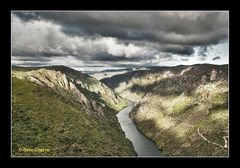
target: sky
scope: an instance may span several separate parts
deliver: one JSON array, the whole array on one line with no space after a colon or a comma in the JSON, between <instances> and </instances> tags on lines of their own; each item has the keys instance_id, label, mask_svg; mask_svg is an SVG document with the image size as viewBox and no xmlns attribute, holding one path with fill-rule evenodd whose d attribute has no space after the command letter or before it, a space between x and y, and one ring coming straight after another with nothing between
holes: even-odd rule
<instances>
[{"instance_id":1,"label":"sky","mask_svg":"<svg viewBox=\"0 0 240 168\"><path fill-rule=\"evenodd\" d=\"M229 13L226 11L12 11L11 16L11 35L12 65L25 66L64 65L82 71L97 71L109 69L117 69L132 68L152 66L164 66L187 65L206 63L217 64L228 64L229 58L229 46L228 27Z\"/></svg>"}]
</instances>

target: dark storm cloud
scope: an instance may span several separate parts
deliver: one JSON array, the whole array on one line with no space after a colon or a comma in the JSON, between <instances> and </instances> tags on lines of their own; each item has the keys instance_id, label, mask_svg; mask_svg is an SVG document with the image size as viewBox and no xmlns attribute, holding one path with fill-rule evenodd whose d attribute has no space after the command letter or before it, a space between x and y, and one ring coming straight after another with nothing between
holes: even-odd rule
<instances>
[{"instance_id":1,"label":"dark storm cloud","mask_svg":"<svg viewBox=\"0 0 240 168\"><path fill-rule=\"evenodd\" d=\"M112 62L117 61L129 61L127 62L135 61L139 61L143 59L140 57L131 57L129 58L125 56L117 56L117 57L110 54L105 53L101 53L99 54L98 54L94 56L88 57L92 60L99 61L110 61L110 62L114 61Z\"/></svg>"},{"instance_id":2,"label":"dark storm cloud","mask_svg":"<svg viewBox=\"0 0 240 168\"><path fill-rule=\"evenodd\" d=\"M194 53L194 49L192 47L188 46L178 46L176 47L164 47L162 50L162 51L172 53L174 54L185 55L185 56L190 55Z\"/></svg>"},{"instance_id":3,"label":"dark storm cloud","mask_svg":"<svg viewBox=\"0 0 240 168\"><path fill-rule=\"evenodd\" d=\"M126 40L147 40L160 43L179 44L192 45L190 44L199 45L203 45L215 44L227 37L228 22L227 20L228 14L223 12L174 12L176 13L168 12L145 12L141 13L131 12L36 12L31 13L27 12L28 13L14 13L24 20L39 19L39 18L52 21L63 26L63 31L72 35L84 34L89 35L98 34L104 36L114 37Z\"/></svg>"},{"instance_id":4,"label":"dark storm cloud","mask_svg":"<svg viewBox=\"0 0 240 168\"><path fill-rule=\"evenodd\" d=\"M207 46L201 46L199 49L199 54L198 52L199 56L206 57L207 55L207 50L208 52Z\"/></svg>"},{"instance_id":5,"label":"dark storm cloud","mask_svg":"<svg viewBox=\"0 0 240 168\"><path fill-rule=\"evenodd\" d=\"M168 54L164 57L171 59L173 54L186 57L192 57L195 51L195 47L199 47L198 53L204 60L207 55L207 47L228 40L228 12L135 12L12 12L13 16L22 20L20 21L12 20L12 23L18 23L13 34L12 55L21 56L37 57L73 56L78 60L89 61L129 62L140 61L147 59L155 59L155 55ZM36 25L30 25L29 31L25 30L25 25L32 23ZM27 34L24 36L20 34Z\"/></svg>"},{"instance_id":6,"label":"dark storm cloud","mask_svg":"<svg viewBox=\"0 0 240 168\"><path fill-rule=\"evenodd\" d=\"M35 20L40 19L39 16L38 18L35 12L12 12L12 14L16 15L24 21Z\"/></svg>"},{"instance_id":7,"label":"dark storm cloud","mask_svg":"<svg viewBox=\"0 0 240 168\"><path fill-rule=\"evenodd\" d=\"M218 56L213 58L211 59L213 60L217 60L222 58Z\"/></svg>"}]
</instances>

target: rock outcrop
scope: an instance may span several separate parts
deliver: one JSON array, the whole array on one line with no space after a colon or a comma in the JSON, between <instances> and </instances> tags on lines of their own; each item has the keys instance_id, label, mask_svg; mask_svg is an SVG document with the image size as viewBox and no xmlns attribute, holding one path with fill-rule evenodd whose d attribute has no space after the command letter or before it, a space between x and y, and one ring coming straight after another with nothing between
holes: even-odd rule
<instances>
[{"instance_id":1,"label":"rock outcrop","mask_svg":"<svg viewBox=\"0 0 240 168\"><path fill-rule=\"evenodd\" d=\"M131 140L126 139L125 135L121 128L116 116L116 112L128 104L122 98L113 92L106 86L92 77L64 66L50 66L52 67L30 68L14 67L12 71L12 152L13 156L136 156ZM40 153L33 150L36 149L46 149L47 152Z\"/></svg>"},{"instance_id":2,"label":"rock outcrop","mask_svg":"<svg viewBox=\"0 0 240 168\"><path fill-rule=\"evenodd\" d=\"M138 129L155 142L159 148L163 150L164 155L193 156L226 156L228 153L228 148L222 148L225 144L226 138L229 134L224 130L228 129L228 65L215 65L205 64L201 65L182 66L170 67L156 67L150 70L130 72L127 74L118 75L101 81L110 86L123 97L137 101L136 106L130 116L137 125ZM202 138L197 131L200 129L209 142ZM128 80L122 82L124 78ZM110 81L114 81L113 85Z\"/></svg>"},{"instance_id":3,"label":"rock outcrop","mask_svg":"<svg viewBox=\"0 0 240 168\"><path fill-rule=\"evenodd\" d=\"M89 112L93 111L104 118L104 114L103 112L105 107L101 104L106 104L110 107L116 110L120 109L125 105L125 101L121 97L114 93L104 84L100 82L92 77L82 73L63 66L55 66L57 67L51 66L53 67L47 67L26 71L21 71L17 70L12 72L12 76L32 82L45 87L64 97L64 98L74 100L83 105L84 105Z\"/></svg>"}]
</instances>

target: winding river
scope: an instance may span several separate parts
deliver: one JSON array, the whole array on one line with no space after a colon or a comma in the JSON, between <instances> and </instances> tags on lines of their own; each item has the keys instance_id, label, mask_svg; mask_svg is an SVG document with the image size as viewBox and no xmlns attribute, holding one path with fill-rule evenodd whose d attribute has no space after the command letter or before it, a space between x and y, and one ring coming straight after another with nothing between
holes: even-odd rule
<instances>
[{"instance_id":1,"label":"winding river","mask_svg":"<svg viewBox=\"0 0 240 168\"><path fill-rule=\"evenodd\" d=\"M141 133L138 130L136 126L133 122L129 117L129 113L130 113L134 106L134 104L133 102L129 102L129 106L120 111L117 115L117 117L122 129L125 133L126 137L127 138L132 142L135 150L138 156L161 156L161 152L158 149L155 143L154 143Z\"/></svg>"}]
</instances>

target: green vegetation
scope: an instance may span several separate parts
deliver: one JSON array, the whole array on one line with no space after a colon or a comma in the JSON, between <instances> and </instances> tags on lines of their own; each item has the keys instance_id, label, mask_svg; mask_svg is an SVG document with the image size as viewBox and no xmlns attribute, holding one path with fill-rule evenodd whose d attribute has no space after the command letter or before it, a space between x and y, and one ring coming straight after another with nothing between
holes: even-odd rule
<instances>
[{"instance_id":1,"label":"green vegetation","mask_svg":"<svg viewBox=\"0 0 240 168\"><path fill-rule=\"evenodd\" d=\"M90 156L128 156L135 155L135 153L131 142L124 137L124 133L120 129L120 127L116 120L115 111L111 110L106 113L106 119L100 119L94 115L90 115L85 112L85 108L78 103L66 100L65 98L60 96L48 89L29 82L25 80L21 80L16 78L12 78L12 154L15 156ZM46 152L24 151L20 151L24 148L29 149L36 149L36 148L50 150Z\"/></svg>"},{"instance_id":2,"label":"green vegetation","mask_svg":"<svg viewBox=\"0 0 240 168\"><path fill-rule=\"evenodd\" d=\"M181 115L182 114L188 112L188 110L192 108L194 105L193 106L193 102L192 98L187 98L182 101L177 103L173 106L172 115L173 116Z\"/></svg>"},{"instance_id":3,"label":"green vegetation","mask_svg":"<svg viewBox=\"0 0 240 168\"><path fill-rule=\"evenodd\" d=\"M152 70L147 70L143 72L139 71L132 73L117 75L102 81L117 91L123 98L133 98L137 103L130 115L131 119L136 123L139 130L145 135L156 143L159 149L163 151L163 155L170 156L228 156L228 69L228 65L216 65L204 64L202 65L181 66L173 67L159 67ZM213 79L212 75L212 70L216 70L217 74ZM127 78L127 82L122 80Z\"/></svg>"},{"instance_id":4,"label":"green vegetation","mask_svg":"<svg viewBox=\"0 0 240 168\"><path fill-rule=\"evenodd\" d=\"M222 148L211 143L216 143L225 147L225 142L223 137L228 136L227 127L228 129L228 112L226 107L222 108L212 109L211 113L208 113L211 102L201 104L201 102L194 102L197 100L190 97L175 97L163 99L160 97L155 96L155 98L143 98L141 105L136 106L130 116L137 125L138 129L149 138L154 141L165 156L228 156L228 148ZM198 132L198 128L207 139L212 142L210 143L203 139ZM223 96L225 101L226 104L226 96ZM146 109L143 111L139 108Z\"/></svg>"},{"instance_id":5,"label":"green vegetation","mask_svg":"<svg viewBox=\"0 0 240 168\"><path fill-rule=\"evenodd\" d=\"M211 110L222 109L220 108L227 109L228 105L228 100L227 102L228 98L228 92L226 92L220 93L222 92L218 93L220 92L217 93L212 96L212 101L211 99L212 105L212 106Z\"/></svg>"}]
</instances>

